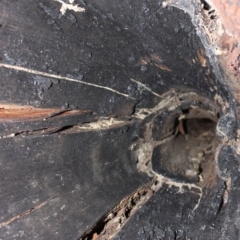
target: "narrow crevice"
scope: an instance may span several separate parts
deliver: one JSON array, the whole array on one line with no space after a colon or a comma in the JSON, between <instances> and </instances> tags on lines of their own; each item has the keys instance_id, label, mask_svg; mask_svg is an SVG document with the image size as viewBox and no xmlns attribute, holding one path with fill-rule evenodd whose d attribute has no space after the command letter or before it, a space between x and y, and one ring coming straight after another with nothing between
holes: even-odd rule
<instances>
[{"instance_id":1,"label":"narrow crevice","mask_svg":"<svg viewBox=\"0 0 240 240\"><path fill-rule=\"evenodd\" d=\"M19 137L19 136L24 137L37 137L41 136L48 135L55 133L61 132L62 129L65 130L65 128L70 128L67 126L65 127L57 127L43 128L35 130L29 131L23 131L15 133L7 134L9 135L4 135L0 136L0 139L8 138Z\"/></svg>"},{"instance_id":2,"label":"narrow crevice","mask_svg":"<svg viewBox=\"0 0 240 240\"><path fill-rule=\"evenodd\" d=\"M78 240L92 240L96 239L103 240L109 240L113 238L121 229L125 224L130 217L140 208L144 205L155 192L158 188L156 186L160 185L158 181L154 178L151 182L142 187L133 193L129 196L125 197L119 204L112 209L99 220L97 222L91 229L83 234Z\"/></svg>"},{"instance_id":3,"label":"narrow crevice","mask_svg":"<svg viewBox=\"0 0 240 240\"><path fill-rule=\"evenodd\" d=\"M224 181L224 189L222 195L221 201L216 215L217 217L226 205L228 201L230 189L230 186L228 186L232 183L230 183L230 179L226 180L228 181Z\"/></svg>"},{"instance_id":4,"label":"narrow crevice","mask_svg":"<svg viewBox=\"0 0 240 240\"><path fill-rule=\"evenodd\" d=\"M88 122L72 125L67 125L60 127L54 127L44 128L28 131L28 130L15 133L11 133L7 135L4 135L0 136L0 139L16 137L19 136L28 137L41 136L39 135L45 136L43 135L58 134L67 134L84 132L88 131L92 131L105 130L113 128L120 127L134 123L137 120L132 120L128 119L124 120L119 120L116 118L103 118L101 119L96 120L89 122Z\"/></svg>"},{"instance_id":5,"label":"narrow crevice","mask_svg":"<svg viewBox=\"0 0 240 240\"><path fill-rule=\"evenodd\" d=\"M54 117L63 115L68 112L68 114L71 113L72 110L74 113L74 110L70 109L63 109L65 110L60 110L57 112L53 113L48 117L47 117L43 120L49 119Z\"/></svg>"},{"instance_id":6,"label":"narrow crevice","mask_svg":"<svg viewBox=\"0 0 240 240\"><path fill-rule=\"evenodd\" d=\"M49 203L50 202L63 195L65 194L61 194L61 195L51 198L45 201L40 204L37 205L26 211L11 218L6 221L0 223L0 228L1 228L8 225L17 220L26 216Z\"/></svg>"}]
</instances>

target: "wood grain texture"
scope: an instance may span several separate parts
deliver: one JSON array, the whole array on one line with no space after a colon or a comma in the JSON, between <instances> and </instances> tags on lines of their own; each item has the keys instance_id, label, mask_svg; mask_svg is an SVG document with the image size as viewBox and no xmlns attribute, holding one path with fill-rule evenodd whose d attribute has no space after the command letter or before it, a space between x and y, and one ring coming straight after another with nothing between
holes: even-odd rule
<instances>
[{"instance_id":1,"label":"wood grain texture","mask_svg":"<svg viewBox=\"0 0 240 240\"><path fill-rule=\"evenodd\" d=\"M135 137L132 136L136 125L98 132L89 132L74 134L63 134L40 137L17 137L1 140L1 184L0 197L1 212L0 235L5 239L11 239L16 233L20 240L33 238L44 239L51 237L51 239L70 239L76 239L88 228L93 226L96 220L108 211L124 197L132 192L147 180L147 177L138 172L130 153L129 147ZM25 232L22 236L21 231Z\"/></svg>"},{"instance_id":2,"label":"wood grain texture","mask_svg":"<svg viewBox=\"0 0 240 240\"><path fill-rule=\"evenodd\" d=\"M199 61L199 52L202 52L203 47L192 26L189 17L178 9L163 9L160 2L156 1L136 3L127 1L107 3L103 1L89 1L85 3L79 0L73 3L85 8L85 12L76 12L68 10L63 16L60 12L61 3L55 1L43 0L36 1L32 0L27 4L23 1L16 1L10 4L5 0L0 3L2 11L0 34L0 44L4 47L0 49L1 60L0 75L1 86L0 91L0 102L26 105L30 104L36 107L59 108L68 106L73 109L89 110L104 115L131 115L136 104L145 107L154 106L159 98L130 79L134 79L152 89L156 93L161 95L172 87L178 85L187 89L192 88L208 96L214 95L214 85L215 77L209 64L202 66L202 59L208 58L203 54ZM29 72L15 69L17 67L29 69ZM37 71L47 75L34 74L30 71ZM77 82L68 81L61 78L73 79ZM172 14L178 15L178 19L172 18ZM4 64L13 67L7 68L3 67ZM54 74L54 78L49 76ZM201 79L210 79L205 81Z\"/></svg>"},{"instance_id":3,"label":"wood grain texture","mask_svg":"<svg viewBox=\"0 0 240 240\"><path fill-rule=\"evenodd\" d=\"M236 119L230 114L235 111L231 93L221 78L222 74L219 69L213 69L189 16L184 11L171 7L163 8L161 0L122 1L90 0L75 0L70 7L70 1L36 0L23 0L13 1L1 0L0 5L0 188L0 239L77 239L124 198L152 180L137 168L137 160L133 157L132 144L153 130L154 139L162 138L161 127L165 118L157 120L155 129L144 129L154 114L159 114L158 104L167 100L164 94L174 89L175 98L180 101L181 92L199 94L207 101L213 102L220 108L219 115L226 116L223 126L231 120L233 127L229 125L229 135L235 136ZM193 235L199 233L200 225L206 223L211 229L213 224L218 223L215 233L222 227L226 228L229 224L221 221L230 216L237 203L231 196L233 207L224 208L221 202L226 187L222 179L218 179L218 184L214 191L207 189L204 196L203 207L197 214L198 225L194 226L195 214L192 209L200 195L185 189L183 194L171 186L164 186L151 200L136 217L132 218L118 236L121 239L133 239L131 233L137 239L143 239L150 236L136 232L141 224L146 226L153 218L156 224L164 218L161 229L165 231L168 226L173 229L166 238L170 239L175 230L184 231L188 237L188 228L193 227ZM227 150L224 156L235 159L231 166L237 170L238 158ZM238 197L237 178L236 178L233 195ZM162 109L164 117L171 113L170 109ZM140 109L145 117L140 118L135 114ZM200 102L196 100L189 103L193 108ZM182 112L186 106L178 106L177 111ZM76 5L85 10L76 12ZM97 121L109 121L107 125L101 124ZM11 109L2 106L21 106ZM146 211L150 211L148 215L143 220ZM228 236L233 236L232 228Z\"/></svg>"}]
</instances>

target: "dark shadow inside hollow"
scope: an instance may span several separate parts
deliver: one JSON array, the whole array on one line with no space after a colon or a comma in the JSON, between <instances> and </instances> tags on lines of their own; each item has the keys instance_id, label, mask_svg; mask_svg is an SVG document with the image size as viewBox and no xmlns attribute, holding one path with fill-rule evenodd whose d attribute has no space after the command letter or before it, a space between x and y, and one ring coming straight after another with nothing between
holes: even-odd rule
<instances>
[{"instance_id":1,"label":"dark shadow inside hollow","mask_svg":"<svg viewBox=\"0 0 240 240\"><path fill-rule=\"evenodd\" d=\"M187 109L185 113L174 120L175 124L175 136L169 141L156 147L153 152L152 162L153 166L153 170L166 176L191 181L201 181L206 179L213 170L213 161L217 145L216 128L218 118L208 111L200 109Z\"/></svg>"}]
</instances>

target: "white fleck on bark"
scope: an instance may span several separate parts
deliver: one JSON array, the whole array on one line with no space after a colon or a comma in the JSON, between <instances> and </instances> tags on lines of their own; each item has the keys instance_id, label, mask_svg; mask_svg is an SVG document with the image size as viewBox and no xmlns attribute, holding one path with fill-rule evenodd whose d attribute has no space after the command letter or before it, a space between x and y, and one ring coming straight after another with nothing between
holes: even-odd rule
<instances>
[{"instance_id":1,"label":"white fleck on bark","mask_svg":"<svg viewBox=\"0 0 240 240\"><path fill-rule=\"evenodd\" d=\"M85 10L84 8L80 7L76 4L77 5L73 5L74 1L75 0L69 0L69 4L66 3L61 0L53 0L62 4L60 11L62 14L63 15L65 14L67 10L71 10L77 12L84 12Z\"/></svg>"}]
</instances>

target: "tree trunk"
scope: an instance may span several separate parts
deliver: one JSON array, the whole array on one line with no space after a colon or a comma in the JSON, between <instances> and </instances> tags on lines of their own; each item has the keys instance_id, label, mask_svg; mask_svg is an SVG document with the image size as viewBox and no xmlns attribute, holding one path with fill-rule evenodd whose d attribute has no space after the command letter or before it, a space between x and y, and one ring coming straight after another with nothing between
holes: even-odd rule
<instances>
[{"instance_id":1,"label":"tree trunk","mask_svg":"<svg viewBox=\"0 0 240 240\"><path fill-rule=\"evenodd\" d=\"M239 74L240 64L237 31L226 31L222 24L225 16L215 1L155 0L123 1L89 0L23 0L13 1L1 0L0 5L0 161L1 168L0 201L0 239L180 239L240 239L240 210L238 200L240 193L240 149L238 139Z\"/></svg>"}]
</instances>

